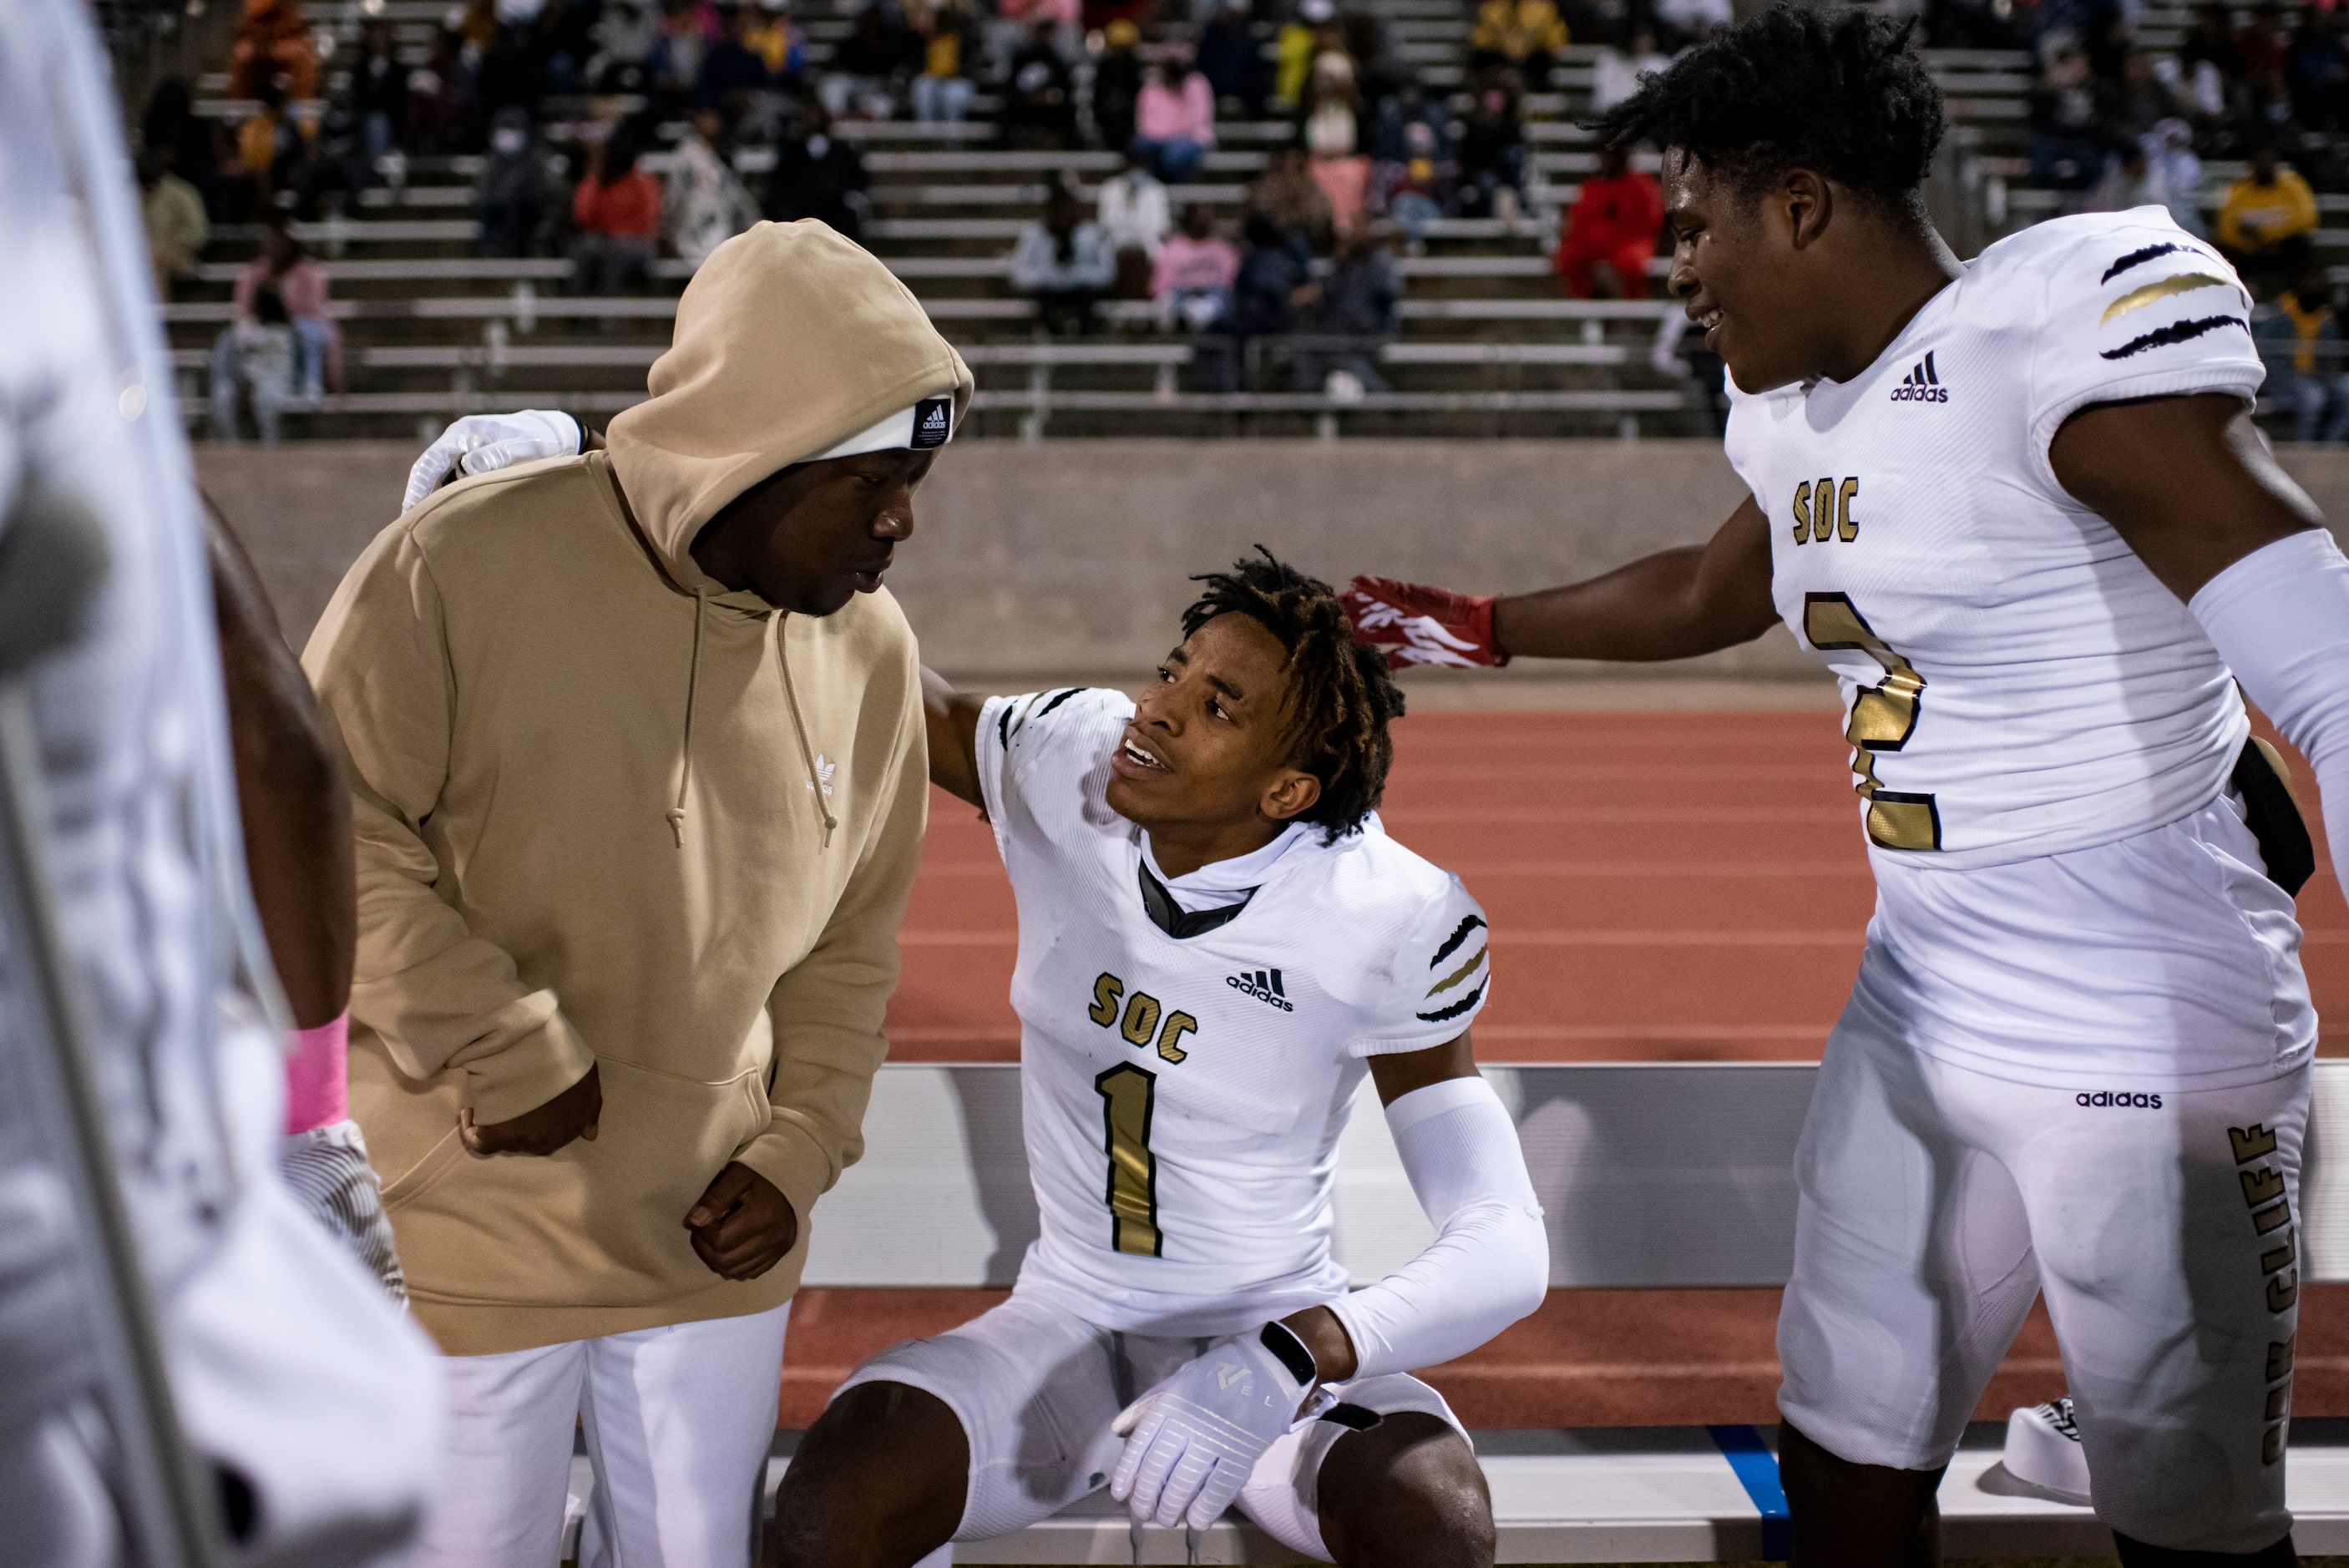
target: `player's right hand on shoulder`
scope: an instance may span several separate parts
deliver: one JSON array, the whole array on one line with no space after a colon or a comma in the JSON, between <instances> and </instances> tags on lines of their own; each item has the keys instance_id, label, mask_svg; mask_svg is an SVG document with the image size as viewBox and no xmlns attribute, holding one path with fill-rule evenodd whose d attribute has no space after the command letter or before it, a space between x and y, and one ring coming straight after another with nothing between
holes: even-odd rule
<instances>
[{"instance_id":1,"label":"player's right hand on shoulder","mask_svg":"<svg viewBox=\"0 0 2349 1568\"><path fill-rule=\"evenodd\" d=\"M412 509L449 480L491 472L523 462L576 454L584 449L584 429L572 416L559 411L527 409L511 413L466 416L456 420L422 453L412 467L404 495L402 511Z\"/></svg>"},{"instance_id":2,"label":"player's right hand on shoulder","mask_svg":"<svg viewBox=\"0 0 2349 1568\"><path fill-rule=\"evenodd\" d=\"M568 1088L533 1109L498 1123L478 1124L471 1106L465 1107L459 1113L459 1134L463 1146L477 1158L501 1154L551 1155L578 1138L595 1141L598 1135L602 1102L599 1068L592 1064L587 1072Z\"/></svg>"},{"instance_id":3,"label":"player's right hand on shoulder","mask_svg":"<svg viewBox=\"0 0 2349 1568\"><path fill-rule=\"evenodd\" d=\"M1468 595L1445 589L1379 577L1357 575L1339 596L1360 639L1385 652L1391 668L1400 669L1415 665L1498 666L1508 663L1509 655L1498 646L1494 632L1494 597Z\"/></svg>"}]
</instances>

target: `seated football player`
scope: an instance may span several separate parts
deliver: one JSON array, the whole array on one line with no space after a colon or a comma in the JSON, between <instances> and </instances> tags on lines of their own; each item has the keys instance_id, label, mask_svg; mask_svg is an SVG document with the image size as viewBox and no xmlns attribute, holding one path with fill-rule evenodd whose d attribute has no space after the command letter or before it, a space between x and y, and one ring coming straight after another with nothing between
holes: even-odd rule
<instances>
[{"instance_id":1,"label":"seated football player","mask_svg":"<svg viewBox=\"0 0 2349 1568\"><path fill-rule=\"evenodd\" d=\"M780 1562L796 1568L906 1568L951 1541L984 1539L1033 1524L1105 1484L1137 1520L1204 1530L1233 1504L1292 1551L1348 1564L1489 1565L1495 1552L1489 1499L1470 1444L1441 1396L1409 1374L1470 1351L1540 1303L1548 1274L1546 1233L1510 1117L1471 1058L1468 1027L1489 991L1485 920L1458 880L1387 837L1376 816L1402 700L1376 652L1354 639L1332 590L1266 556L1209 577L1156 681L1141 697L1075 687L994 699L960 695L927 677L932 779L987 813L1017 896L1020 944L1011 998L1021 1020L1026 1141L1042 1225L1008 1301L958 1329L885 1350L855 1371L799 1447L777 1501ZM1353 1293L1331 1253L1334 1150L1366 1070L1437 1239L1396 1274Z\"/></svg>"}]
</instances>

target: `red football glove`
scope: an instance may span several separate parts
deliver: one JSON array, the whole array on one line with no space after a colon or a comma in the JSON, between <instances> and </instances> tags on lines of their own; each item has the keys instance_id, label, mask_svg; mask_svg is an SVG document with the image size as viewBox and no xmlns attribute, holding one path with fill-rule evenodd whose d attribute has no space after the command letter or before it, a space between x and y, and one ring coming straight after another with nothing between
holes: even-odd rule
<instances>
[{"instance_id":1,"label":"red football glove","mask_svg":"<svg viewBox=\"0 0 2349 1568\"><path fill-rule=\"evenodd\" d=\"M1340 597L1360 639L1383 650L1392 670L1417 665L1464 666L1500 666L1509 663L1509 655L1498 646L1494 634L1494 597L1467 595L1444 589L1369 576L1355 576Z\"/></svg>"}]
</instances>

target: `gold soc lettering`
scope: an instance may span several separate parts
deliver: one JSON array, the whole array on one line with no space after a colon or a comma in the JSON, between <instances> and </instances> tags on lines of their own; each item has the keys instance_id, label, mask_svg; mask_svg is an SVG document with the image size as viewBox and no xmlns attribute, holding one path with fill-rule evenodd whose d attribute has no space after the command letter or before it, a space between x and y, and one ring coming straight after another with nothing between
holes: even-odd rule
<instances>
[{"instance_id":1,"label":"gold soc lettering","mask_svg":"<svg viewBox=\"0 0 2349 1568\"><path fill-rule=\"evenodd\" d=\"M1793 542L1798 546L1813 541L1826 542L1836 539L1847 542L1855 542L1861 522L1853 511L1860 490L1859 478L1827 478L1804 481L1797 486L1793 499Z\"/></svg>"},{"instance_id":2,"label":"gold soc lettering","mask_svg":"<svg viewBox=\"0 0 2349 1568\"><path fill-rule=\"evenodd\" d=\"M1103 1029L1115 1026L1123 1038L1136 1047L1154 1050L1166 1063L1180 1064L1189 1055L1180 1043L1185 1036L1197 1033L1199 1021L1186 1011L1164 1009L1160 1000L1145 992L1136 992L1126 998L1124 983L1112 973L1102 972L1092 985L1092 1005L1087 1008L1087 1017Z\"/></svg>"}]
</instances>

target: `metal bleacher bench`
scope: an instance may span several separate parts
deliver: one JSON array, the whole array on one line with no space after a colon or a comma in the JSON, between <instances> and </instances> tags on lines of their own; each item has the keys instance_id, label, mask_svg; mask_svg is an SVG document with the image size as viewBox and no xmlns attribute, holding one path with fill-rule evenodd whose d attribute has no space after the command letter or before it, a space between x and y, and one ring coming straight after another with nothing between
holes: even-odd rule
<instances>
[{"instance_id":1,"label":"metal bleacher bench","mask_svg":"<svg viewBox=\"0 0 2349 1568\"><path fill-rule=\"evenodd\" d=\"M1494 1066L1485 1070L1515 1118L1549 1230L1552 1287L1704 1287L1783 1284L1791 1264L1795 1205L1793 1151L1816 1078L1810 1063ZM816 1210L806 1284L854 1287L1006 1287L1038 1228L1021 1138L1019 1069L1014 1064L891 1066L879 1073L864 1124L867 1151ZM1505 1563L1748 1561L1785 1555L1785 1507L1763 1432L1733 1427L1479 1433ZM2111 1537L2086 1510L2033 1496L2003 1472L1995 1447L1962 1449L1940 1490L1945 1549L1951 1557L2107 1555ZM1355 1281L1372 1281L1416 1253L1432 1238L1367 1085L1340 1146L1335 1251ZM2349 1161L2329 1158L2333 1138L2349 1139L2349 1062L2319 1063L2299 1235L2302 1280L2349 1279ZM959 1563L1184 1563L1184 1532L1150 1530L1133 1558L1122 1510L1103 1495L1013 1536L957 1547ZM2302 1439L2290 1449L2289 1492L2299 1551L2313 1555L2349 1553L2349 1448ZM1293 1561L1234 1514L1197 1538L1195 1562L1219 1563ZM770 1463L769 1496L788 1460Z\"/></svg>"}]
</instances>

